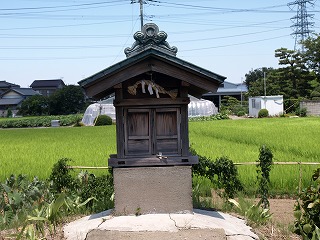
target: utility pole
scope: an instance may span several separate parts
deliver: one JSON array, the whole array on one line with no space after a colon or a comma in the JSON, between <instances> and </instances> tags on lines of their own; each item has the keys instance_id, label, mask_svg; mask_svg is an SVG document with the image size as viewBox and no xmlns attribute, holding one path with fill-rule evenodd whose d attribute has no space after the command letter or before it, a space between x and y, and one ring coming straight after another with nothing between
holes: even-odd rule
<instances>
[{"instance_id":1,"label":"utility pole","mask_svg":"<svg viewBox=\"0 0 320 240\"><path fill-rule=\"evenodd\" d=\"M140 6L140 15L141 29L142 31L143 25L143 8L144 0L139 0Z\"/></svg>"},{"instance_id":2,"label":"utility pole","mask_svg":"<svg viewBox=\"0 0 320 240\"><path fill-rule=\"evenodd\" d=\"M294 50L299 50L298 45L299 43L301 47L301 51L304 52L304 48L301 44L301 41L302 42L310 36L310 33L315 32L308 27L313 27L314 23L315 22L310 22L309 19L313 19L314 14L308 14L307 9L307 4L310 4L313 8L314 4L314 1L316 0L296 0L293 2L288 3L289 8L294 11L294 6L297 6L296 15L290 19L295 23L292 25L293 31L292 35L294 35L295 39L295 43Z\"/></svg>"},{"instance_id":3,"label":"utility pole","mask_svg":"<svg viewBox=\"0 0 320 240\"><path fill-rule=\"evenodd\" d=\"M264 95L266 98L266 72L264 72Z\"/></svg>"},{"instance_id":4,"label":"utility pole","mask_svg":"<svg viewBox=\"0 0 320 240\"><path fill-rule=\"evenodd\" d=\"M267 108L266 104L267 100L266 95L266 72L263 72L264 76L264 108L266 109Z\"/></svg>"},{"instance_id":5,"label":"utility pole","mask_svg":"<svg viewBox=\"0 0 320 240\"><path fill-rule=\"evenodd\" d=\"M143 0L131 0L131 4L139 2L140 6L140 16L141 30L142 30L144 24L143 21L143 15L144 17L143 12L143 4L147 3Z\"/></svg>"},{"instance_id":6,"label":"utility pole","mask_svg":"<svg viewBox=\"0 0 320 240\"><path fill-rule=\"evenodd\" d=\"M241 102L241 106L242 108L243 96L242 90L243 84L243 77L241 77L241 83L240 87L241 93L241 97L240 95L241 99L240 97Z\"/></svg>"}]
</instances>

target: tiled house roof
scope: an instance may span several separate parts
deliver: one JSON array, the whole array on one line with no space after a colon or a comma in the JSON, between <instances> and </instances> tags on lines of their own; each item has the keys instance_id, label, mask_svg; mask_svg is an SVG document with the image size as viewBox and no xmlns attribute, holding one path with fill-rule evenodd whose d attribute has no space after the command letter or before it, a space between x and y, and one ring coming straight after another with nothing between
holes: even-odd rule
<instances>
[{"instance_id":1,"label":"tiled house roof","mask_svg":"<svg viewBox=\"0 0 320 240\"><path fill-rule=\"evenodd\" d=\"M50 87L59 88L61 86L65 86L65 84L62 79L53 79L51 80L36 80L29 86L32 88L43 88Z\"/></svg>"}]
</instances>

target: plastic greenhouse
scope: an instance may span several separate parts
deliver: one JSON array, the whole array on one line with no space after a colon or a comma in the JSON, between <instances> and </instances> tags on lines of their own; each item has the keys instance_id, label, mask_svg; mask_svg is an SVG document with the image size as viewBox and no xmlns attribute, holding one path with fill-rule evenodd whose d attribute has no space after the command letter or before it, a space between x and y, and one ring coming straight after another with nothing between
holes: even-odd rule
<instances>
[{"instance_id":1,"label":"plastic greenhouse","mask_svg":"<svg viewBox=\"0 0 320 240\"><path fill-rule=\"evenodd\" d=\"M114 121L116 117L115 112L115 108L113 105L114 97L111 97L107 99L90 105L89 105L86 110L83 117L82 122L84 125L89 126L93 126L95 120L98 115L106 115L110 116ZM194 117L207 116L214 115L218 113L218 109L215 107L214 103L208 100L200 99L194 98L196 97L189 96L190 98L190 102L188 106L188 117Z\"/></svg>"}]
</instances>

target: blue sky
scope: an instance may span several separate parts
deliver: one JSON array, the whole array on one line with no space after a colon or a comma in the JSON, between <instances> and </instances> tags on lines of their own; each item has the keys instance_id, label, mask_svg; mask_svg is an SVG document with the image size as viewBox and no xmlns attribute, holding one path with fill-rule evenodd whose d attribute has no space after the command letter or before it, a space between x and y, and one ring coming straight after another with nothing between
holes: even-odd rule
<instances>
[{"instance_id":1,"label":"blue sky","mask_svg":"<svg viewBox=\"0 0 320 240\"><path fill-rule=\"evenodd\" d=\"M2 2L0 8L0 79L27 87L36 79L51 79L62 78L66 84L75 84L82 79L125 59L124 48L131 46L134 41L132 36L135 32L140 30L139 7L138 3L131 4L131 0L11 0ZM157 24L160 30L165 31L168 35L167 40L171 46L176 46L178 50L177 57L224 76L231 82L240 82L251 69L262 67L278 67L277 60L274 56L274 50L281 47L294 48L295 40L291 35L293 22L289 19L296 15L296 8L290 9L287 4L295 1L271 0L266 1L256 0L177 0L173 1L165 0L146 1L144 8L144 22L152 22ZM319 13L320 3L316 1L314 7L308 6L308 13L315 14L313 19L314 25L313 30L318 34L320 19Z\"/></svg>"}]
</instances>

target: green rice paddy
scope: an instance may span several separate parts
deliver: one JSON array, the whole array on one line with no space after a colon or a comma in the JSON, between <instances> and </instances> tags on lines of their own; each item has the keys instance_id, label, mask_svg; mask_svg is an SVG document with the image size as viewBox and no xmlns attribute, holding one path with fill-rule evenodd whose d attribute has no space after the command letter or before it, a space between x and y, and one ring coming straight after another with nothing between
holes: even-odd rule
<instances>
[{"instance_id":1,"label":"green rice paddy","mask_svg":"<svg viewBox=\"0 0 320 240\"><path fill-rule=\"evenodd\" d=\"M320 162L320 118L269 118L267 119L225 120L221 121L195 122L189 123L190 143L199 154L215 159L221 156L227 156L236 163L257 161L259 153L259 148L264 144L270 147L274 155L274 161L281 162ZM48 178L54 163L61 158L72 158L71 166L107 166L107 161L110 154L116 153L116 130L114 125L99 127L84 127L74 128L70 127L23 129L0 129L0 182L11 174L25 174L30 177L37 176L42 179ZM296 193L300 174L298 165L275 165L271 172L271 187L274 194ZM241 180L248 190L256 188L256 166L238 166ZM313 170L320 166L302 166L303 185L306 185L309 181ZM104 173L107 170L95 170L95 174Z\"/></svg>"}]
</instances>

